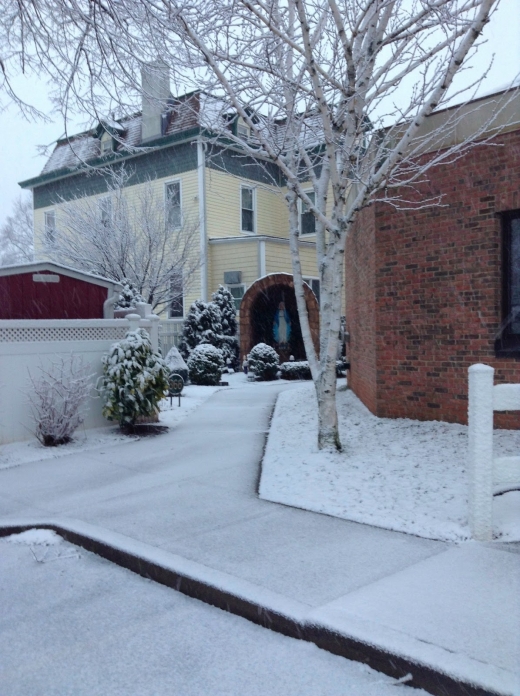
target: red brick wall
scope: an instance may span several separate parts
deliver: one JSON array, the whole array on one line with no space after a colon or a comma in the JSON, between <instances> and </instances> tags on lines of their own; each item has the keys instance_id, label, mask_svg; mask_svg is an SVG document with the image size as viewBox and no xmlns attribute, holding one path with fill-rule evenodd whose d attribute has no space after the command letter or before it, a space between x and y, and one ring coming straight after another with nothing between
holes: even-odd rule
<instances>
[{"instance_id":1,"label":"red brick wall","mask_svg":"<svg viewBox=\"0 0 520 696\"><path fill-rule=\"evenodd\" d=\"M520 359L494 357L494 340L501 321L501 230L497 212L520 208L520 131L497 136L493 145L478 145L455 163L439 165L428 173L430 184L419 186L419 196L444 193L443 206L419 210L397 211L389 206L377 204L375 211L376 266L375 272L376 321L376 405L364 396L367 387L359 388L353 379L352 387L371 410L381 416L440 420L465 423L467 414L467 368L473 363L484 362L497 368L496 381L520 382ZM496 417L497 425L518 427L520 414ZM365 324L357 320L351 328L352 334L365 335ZM370 293L365 287L362 292L355 290L349 304L362 301L362 293ZM359 277L359 269L351 270L347 262L347 276ZM355 256L358 265L364 254L359 252ZM372 313L370 301L366 312ZM353 366L353 375L360 368Z\"/></svg>"},{"instance_id":2,"label":"red brick wall","mask_svg":"<svg viewBox=\"0 0 520 696\"><path fill-rule=\"evenodd\" d=\"M375 245L375 227L374 206L362 211L347 241L346 252L347 273L345 277L346 295L346 310L347 330L350 334L350 341L347 347L347 357L350 361L351 367L348 378L350 386L372 412L376 412L377 391L376 386L376 344L378 340L376 334L375 292L376 288L375 279L376 260Z\"/></svg>"}]
</instances>

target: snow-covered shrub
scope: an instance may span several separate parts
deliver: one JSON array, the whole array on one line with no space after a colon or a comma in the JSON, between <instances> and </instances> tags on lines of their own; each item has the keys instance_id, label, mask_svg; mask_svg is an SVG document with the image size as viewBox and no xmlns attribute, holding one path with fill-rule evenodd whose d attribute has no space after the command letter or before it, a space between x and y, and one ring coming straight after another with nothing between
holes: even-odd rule
<instances>
[{"instance_id":1,"label":"snow-covered shrub","mask_svg":"<svg viewBox=\"0 0 520 696\"><path fill-rule=\"evenodd\" d=\"M291 362L286 362L280 365L281 378L288 380L295 380L297 379L308 380L312 379L310 368L308 361L289 361ZM336 373L337 377L341 377L345 375L346 365L343 360L336 360Z\"/></svg>"},{"instance_id":2,"label":"snow-covered shrub","mask_svg":"<svg viewBox=\"0 0 520 696\"><path fill-rule=\"evenodd\" d=\"M220 319L220 312L216 304L203 302L202 300L196 300L191 306L185 320L179 350L184 359L187 360L195 347L201 344L210 344L220 349L222 330L222 325Z\"/></svg>"},{"instance_id":3,"label":"snow-covered shrub","mask_svg":"<svg viewBox=\"0 0 520 696\"><path fill-rule=\"evenodd\" d=\"M71 441L74 432L83 423L88 406L93 376L90 372L90 364L85 365L81 356L72 356L64 358L46 370L41 365L39 376L35 377L29 374L31 386L29 397L32 413L36 427L35 433L38 440L45 446L58 446Z\"/></svg>"},{"instance_id":4,"label":"snow-covered shrub","mask_svg":"<svg viewBox=\"0 0 520 696\"><path fill-rule=\"evenodd\" d=\"M279 366L279 357L275 350L271 347L264 343L259 343L253 348L249 354L248 361L249 371L255 374L257 379L264 381L276 379Z\"/></svg>"},{"instance_id":5,"label":"snow-covered shrub","mask_svg":"<svg viewBox=\"0 0 520 696\"><path fill-rule=\"evenodd\" d=\"M188 381L189 373L186 363L177 348L174 345L169 351L165 358L165 362L168 368L170 374L176 374L180 375L185 383Z\"/></svg>"},{"instance_id":6,"label":"snow-covered shrub","mask_svg":"<svg viewBox=\"0 0 520 696\"><path fill-rule=\"evenodd\" d=\"M148 333L142 328L127 332L125 339L113 345L109 354L104 356L102 360L104 373L100 380L99 390L104 400L103 415L109 420L117 420L121 426L133 426L140 416L150 417L159 413L158 402L167 395L169 372L165 362L158 352L153 351Z\"/></svg>"},{"instance_id":7,"label":"snow-covered shrub","mask_svg":"<svg viewBox=\"0 0 520 696\"><path fill-rule=\"evenodd\" d=\"M239 346L237 334L237 328L236 311L234 299L230 291L220 284L218 289L212 296L212 301L219 309L222 328L222 333L220 336L219 346L223 352L226 365L234 370L238 369L239 365Z\"/></svg>"},{"instance_id":8,"label":"snow-covered shrub","mask_svg":"<svg viewBox=\"0 0 520 696\"><path fill-rule=\"evenodd\" d=\"M135 308L138 302L145 302L145 300L131 281L125 280L123 284L123 287L118 299L114 306L114 309L122 309Z\"/></svg>"},{"instance_id":9,"label":"snow-covered shrub","mask_svg":"<svg viewBox=\"0 0 520 696\"><path fill-rule=\"evenodd\" d=\"M291 361L280 364L280 368L281 378L288 380L311 380L311 373L308 361Z\"/></svg>"},{"instance_id":10,"label":"snow-covered shrub","mask_svg":"<svg viewBox=\"0 0 520 696\"><path fill-rule=\"evenodd\" d=\"M209 344L202 344L193 349L187 363L192 384L201 385L216 385L220 382L222 371L224 368L224 363L222 351L215 347Z\"/></svg>"},{"instance_id":11,"label":"snow-covered shrub","mask_svg":"<svg viewBox=\"0 0 520 696\"><path fill-rule=\"evenodd\" d=\"M235 302L233 296L229 290L220 284L218 289L212 296L212 302L219 308L223 335L232 337L236 337L237 331L237 326Z\"/></svg>"}]
</instances>

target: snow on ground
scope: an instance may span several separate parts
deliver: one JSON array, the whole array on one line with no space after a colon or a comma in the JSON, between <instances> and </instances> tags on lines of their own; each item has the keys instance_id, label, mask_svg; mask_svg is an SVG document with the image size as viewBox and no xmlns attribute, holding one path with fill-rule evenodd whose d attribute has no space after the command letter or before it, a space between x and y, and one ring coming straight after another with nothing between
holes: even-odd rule
<instances>
[{"instance_id":1,"label":"snow on ground","mask_svg":"<svg viewBox=\"0 0 520 696\"><path fill-rule=\"evenodd\" d=\"M145 579L64 541L58 544L59 552L50 557L38 556L41 550L20 544L12 544L14 537L0 540L0 573L2 577L2 613L0 617L0 681L10 696L25 696L29 694L73 694L77 696L150 696L154 694L169 694L221 696L318 696L394 696L401 692L397 681L365 666L328 653L309 643L285 637ZM410 694L426 696L423 690L406 691Z\"/></svg>"},{"instance_id":2,"label":"snow on ground","mask_svg":"<svg viewBox=\"0 0 520 696\"><path fill-rule=\"evenodd\" d=\"M116 424L104 428L86 429L78 429L70 443L57 447L44 447L36 439L4 445L0 445L0 470L14 467L26 463L42 460L46 460L103 447L107 447L127 442L132 439L137 441L141 438L137 435L124 435ZM217 391L221 387L211 387L188 385L184 388L180 408L178 398L174 397L171 405L169 398L160 402L160 423L171 428L182 421ZM230 375L237 382L240 375Z\"/></svg>"},{"instance_id":3,"label":"snow on ground","mask_svg":"<svg viewBox=\"0 0 520 696\"><path fill-rule=\"evenodd\" d=\"M261 498L346 519L430 538L456 541L470 538L467 523L467 476L466 472L467 426L442 422L376 418L352 392L343 387L338 390L337 399L341 438L345 449L343 453L319 452L316 445L317 419L315 392L312 383L279 394L263 463L260 490ZM518 491L494 497L495 535L503 541L520 540L520 508ZM495 452L501 456L516 454L520 444L520 431L495 431Z\"/></svg>"}]
</instances>

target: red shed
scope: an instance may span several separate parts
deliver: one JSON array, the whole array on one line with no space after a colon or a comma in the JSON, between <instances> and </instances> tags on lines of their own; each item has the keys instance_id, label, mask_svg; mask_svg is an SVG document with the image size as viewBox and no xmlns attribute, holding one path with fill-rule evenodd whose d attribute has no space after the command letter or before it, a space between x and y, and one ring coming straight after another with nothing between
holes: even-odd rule
<instances>
[{"instance_id":1,"label":"red shed","mask_svg":"<svg viewBox=\"0 0 520 696\"><path fill-rule=\"evenodd\" d=\"M0 267L0 319L92 319L113 317L113 305L121 289L120 284L105 278L67 267L56 263L44 261L40 262Z\"/></svg>"}]
</instances>

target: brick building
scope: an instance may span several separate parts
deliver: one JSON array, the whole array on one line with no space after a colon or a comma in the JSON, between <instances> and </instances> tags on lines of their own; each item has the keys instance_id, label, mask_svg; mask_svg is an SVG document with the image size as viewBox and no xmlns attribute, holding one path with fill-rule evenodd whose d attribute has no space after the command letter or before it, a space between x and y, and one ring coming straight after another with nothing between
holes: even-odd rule
<instances>
[{"instance_id":1,"label":"brick building","mask_svg":"<svg viewBox=\"0 0 520 696\"><path fill-rule=\"evenodd\" d=\"M487 120L492 110L502 109L493 125L497 133L490 139L482 140L455 162L437 165L427 173L428 182L417 185L415 201L442 194L442 205L418 209L399 210L378 202L363 210L347 245L346 272L347 328L349 332L350 386L372 412L380 417L397 417L465 423L467 415L467 367L481 361L496 368L496 381L520 382L520 321L515 318L520 312L520 98L504 92L468 105L468 117L449 138L460 138L464 126L476 128ZM518 427L518 415L498 414L497 427ZM437 114L437 125L444 114Z\"/></svg>"}]
</instances>

